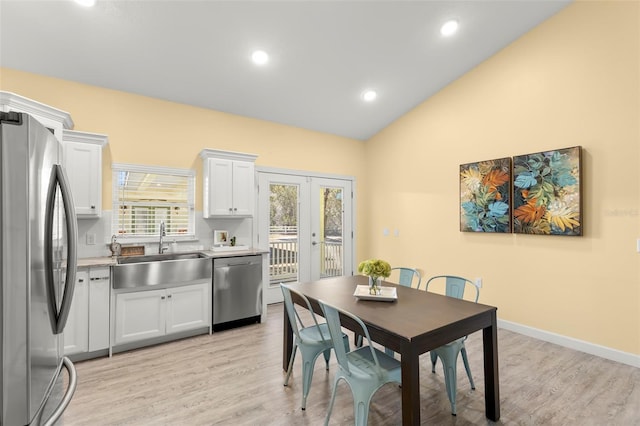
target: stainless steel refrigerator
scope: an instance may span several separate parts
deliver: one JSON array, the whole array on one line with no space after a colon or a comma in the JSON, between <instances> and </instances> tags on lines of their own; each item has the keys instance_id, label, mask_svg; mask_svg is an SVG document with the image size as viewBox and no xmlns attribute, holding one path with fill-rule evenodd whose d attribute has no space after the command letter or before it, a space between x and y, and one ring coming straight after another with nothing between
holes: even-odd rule
<instances>
[{"instance_id":1,"label":"stainless steel refrigerator","mask_svg":"<svg viewBox=\"0 0 640 426\"><path fill-rule=\"evenodd\" d=\"M0 293L0 361L2 365L0 380L0 426L49 425L56 424L72 398L76 385L76 371L70 360L63 356L63 333L73 296L76 268L77 224L73 203L61 162L62 146L51 131L27 114L12 112L0 112L0 220L1 224L0 271L2 282ZM68 374L68 380L64 380L64 369Z\"/></svg>"}]
</instances>

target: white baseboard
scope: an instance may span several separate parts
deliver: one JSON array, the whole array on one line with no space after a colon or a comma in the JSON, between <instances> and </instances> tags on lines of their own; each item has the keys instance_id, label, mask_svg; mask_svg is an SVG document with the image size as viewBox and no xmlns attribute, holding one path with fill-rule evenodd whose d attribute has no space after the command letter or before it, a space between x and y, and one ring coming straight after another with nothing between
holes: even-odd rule
<instances>
[{"instance_id":1,"label":"white baseboard","mask_svg":"<svg viewBox=\"0 0 640 426\"><path fill-rule=\"evenodd\" d=\"M516 323L504 320L498 319L498 327L541 340L556 344L565 347L625 364L635 367L640 368L640 356L584 341Z\"/></svg>"}]
</instances>

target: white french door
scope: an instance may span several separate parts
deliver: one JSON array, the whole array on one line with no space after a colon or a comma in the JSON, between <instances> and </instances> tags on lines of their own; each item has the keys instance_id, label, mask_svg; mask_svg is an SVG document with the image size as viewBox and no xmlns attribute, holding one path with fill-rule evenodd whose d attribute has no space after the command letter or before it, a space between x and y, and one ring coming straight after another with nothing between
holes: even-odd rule
<instances>
[{"instance_id":1,"label":"white french door","mask_svg":"<svg viewBox=\"0 0 640 426\"><path fill-rule=\"evenodd\" d=\"M282 300L279 283L311 281L336 276L353 274L353 239L352 226L353 218L352 179L320 176L313 176L290 173L259 171L258 222L258 238L260 248L270 251L270 259L268 284L265 296L267 303L276 303Z\"/></svg>"}]
</instances>

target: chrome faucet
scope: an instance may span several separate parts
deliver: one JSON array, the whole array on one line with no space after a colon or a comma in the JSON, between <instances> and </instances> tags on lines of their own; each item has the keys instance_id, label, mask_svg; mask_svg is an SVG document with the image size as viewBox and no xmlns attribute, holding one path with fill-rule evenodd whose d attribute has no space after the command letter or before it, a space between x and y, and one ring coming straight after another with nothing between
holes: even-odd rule
<instances>
[{"instance_id":1,"label":"chrome faucet","mask_svg":"<svg viewBox=\"0 0 640 426\"><path fill-rule=\"evenodd\" d=\"M165 222L161 220L160 224L159 241L159 249L158 253L161 254L168 248L164 247L163 246L163 240L164 236L166 236L165 226Z\"/></svg>"}]
</instances>

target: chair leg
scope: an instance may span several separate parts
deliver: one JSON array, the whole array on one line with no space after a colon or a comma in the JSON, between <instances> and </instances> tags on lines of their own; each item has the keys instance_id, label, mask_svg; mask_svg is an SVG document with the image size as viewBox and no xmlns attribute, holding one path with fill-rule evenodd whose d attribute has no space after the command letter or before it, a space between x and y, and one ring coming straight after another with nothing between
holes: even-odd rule
<instances>
[{"instance_id":1,"label":"chair leg","mask_svg":"<svg viewBox=\"0 0 640 426\"><path fill-rule=\"evenodd\" d=\"M292 349L292 353L290 359L289 366L288 364L287 374L284 382L284 386L288 386L288 382L291 374L292 372L294 362L297 349L297 345L294 344L294 345Z\"/></svg>"},{"instance_id":2,"label":"chair leg","mask_svg":"<svg viewBox=\"0 0 640 426\"><path fill-rule=\"evenodd\" d=\"M347 335L345 333L343 336L343 342L345 350L346 353L350 352L350 348L349 339Z\"/></svg>"},{"instance_id":3,"label":"chair leg","mask_svg":"<svg viewBox=\"0 0 640 426\"><path fill-rule=\"evenodd\" d=\"M329 348L323 352L323 354L325 361L326 366L326 370L329 370L329 363L330 359L331 349Z\"/></svg>"},{"instance_id":4,"label":"chair leg","mask_svg":"<svg viewBox=\"0 0 640 426\"><path fill-rule=\"evenodd\" d=\"M456 363L457 365L457 351L450 359L445 360L443 357L443 368L447 393L451 404L452 415L457 416L456 404L457 372Z\"/></svg>"},{"instance_id":5,"label":"chair leg","mask_svg":"<svg viewBox=\"0 0 640 426\"><path fill-rule=\"evenodd\" d=\"M466 372L470 382L471 388L473 390L475 390L475 386L470 369L467 356L466 348L463 346L461 350L462 357Z\"/></svg>"},{"instance_id":6,"label":"chair leg","mask_svg":"<svg viewBox=\"0 0 640 426\"><path fill-rule=\"evenodd\" d=\"M435 351L430 351L430 355L432 367L432 373L435 373L435 368L437 360L437 355Z\"/></svg>"},{"instance_id":7,"label":"chair leg","mask_svg":"<svg viewBox=\"0 0 640 426\"><path fill-rule=\"evenodd\" d=\"M371 389L367 387L361 388L356 386L351 388L354 401L354 418L355 426L367 426L370 404L373 394L371 394Z\"/></svg>"},{"instance_id":8,"label":"chair leg","mask_svg":"<svg viewBox=\"0 0 640 426\"><path fill-rule=\"evenodd\" d=\"M303 360L302 364L303 369L302 373L303 379L303 385L302 410L306 410L306 402L312 381L314 366L318 356L319 356L319 353L314 356L313 359L309 360L309 354L303 353Z\"/></svg>"},{"instance_id":9,"label":"chair leg","mask_svg":"<svg viewBox=\"0 0 640 426\"><path fill-rule=\"evenodd\" d=\"M338 382L339 382L340 378L338 375L335 376L333 389L330 402L327 413L325 419L325 426L328 426L332 411L334 405Z\"/></svg>"}]
</instances>

